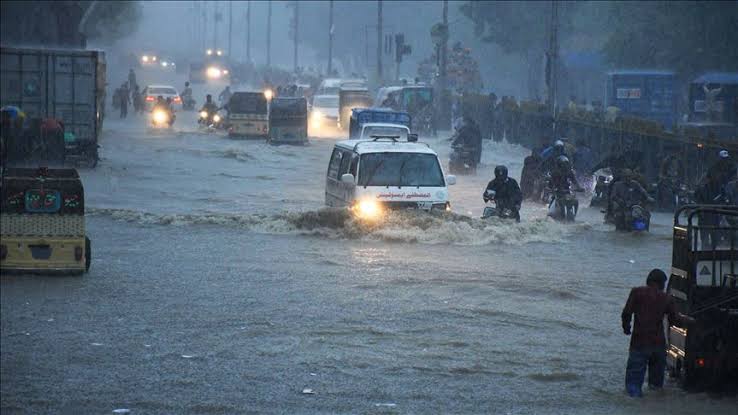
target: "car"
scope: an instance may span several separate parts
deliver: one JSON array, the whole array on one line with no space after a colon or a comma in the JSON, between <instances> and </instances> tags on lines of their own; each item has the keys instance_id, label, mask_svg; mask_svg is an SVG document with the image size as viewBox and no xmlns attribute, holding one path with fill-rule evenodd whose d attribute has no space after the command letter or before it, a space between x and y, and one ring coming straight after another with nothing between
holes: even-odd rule
<instances>
[{"instance_id":1,"label":"car","mask_svg":"<svg viewBox=\"0 0 738 415\"><path fill-rule=\"evenodd\" d=\"M378 137L368 140L344 140L336 143L329 161L326 180L325 199L326 205L333 207L348 207L358 219L377 220L388 210L405 209L415 209L429 211L450 211L448 185L456 184L456 176L445 176L437 153L425 143L413 141L399 141L393 137Z\"/></svg>"},{"instance_id":2,"label":"car","mask_svg":"<svg viewBox=\"0 0 738 415\"><path fill-rule=\"evenodd\" d=\"M337 95L317 95L313 97L312 108L310 118L310 128L315 131L319 131L323 129L333 129L337 128L338 123L339 107L338 109L339 99Z\"/></svg>"},{"instance_id":3,"label":"car","mask_svg":"<svg viewBox=\"0 0 738 415\"><path fill-rule=\"evenodd\" d=\"M145 110L150 110L152 106L156 101L158 96L162 96L164 99L171 98L173 103L181 106L182 102L180 96L176 88L166 85L148 85L142 90L142 95L144 99L144 106Z\"/></svg>"}]
</instances>

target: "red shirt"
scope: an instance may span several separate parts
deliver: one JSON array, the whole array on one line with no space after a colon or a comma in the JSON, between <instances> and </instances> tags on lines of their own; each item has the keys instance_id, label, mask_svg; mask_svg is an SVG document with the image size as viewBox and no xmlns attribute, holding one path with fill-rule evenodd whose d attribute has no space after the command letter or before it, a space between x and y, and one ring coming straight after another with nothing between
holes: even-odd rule
<instances>
[{"instance_id":1,"label":"red shirt","mask_svg":"<svg viewBox=\"0 0 738 415\"><path fill-rule=\"evenodd\" d=\"M668 316L671 321L676 321L677 316L674 304L670 296L657 288L647 286L632 288L621 315L623 327L630 327L631 316L635 314L630 345L630 349L638 349L646 347L665 347L665 340L663 322L663 316Z\"/></svg>"}]
</instances>

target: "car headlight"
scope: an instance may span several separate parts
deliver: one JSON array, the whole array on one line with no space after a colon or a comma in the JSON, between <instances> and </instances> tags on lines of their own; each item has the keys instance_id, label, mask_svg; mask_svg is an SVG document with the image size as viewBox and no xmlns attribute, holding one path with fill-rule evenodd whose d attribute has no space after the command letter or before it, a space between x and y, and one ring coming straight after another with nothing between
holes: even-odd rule
<instances>
[{"instance_id":1,"label":"car headlight","mask_svg":"<svg viewBox=\"0 0 738 415\"><path fill-rule=\"evenodd\" d=\"M199 114L201 118L207 118L208 116L208 112L206 111L201 111Z\"/></svg>"},{"instance_id":2,"label":"car headlight","mask_svg":"<svg viewBox=\"0 0 738 415\"><path fill-rule=\"evenodd\" d=\"M161 110L156 110L158 111L154 111L153 116L155 123L159 124L168 122L169 118L168 114L165 112Z\"/></svg>"},{"instance_id":3,"label":"car headlight","mask_svg":"<svg viewBox=\"0 0 738 415\"><path fill-rule=\"evenodd\" d=\"M213 121L217 123L218 122L221 120L221 117L217 114L216 113L213 117Z\"/></svg>"},{"instance_id":4,"label":"car headlight","mask_svg":"<svg viewBox=\"0 0 738 415\"><path fill-rule=\"evenodd\" d=\"M142 60L143 62L147 62L149 61L149 57L147 55L143 55L145 56L142 56Z\"/></svg>"},{"instance_id":5,"label":"car headlight","mask_svg":"<svg viewBox=\"0 0 738 415\"><path fill-rule=\"evenodd\" d=\"M354 206L353 210L355 215L361 219L374 220L378 218L382 215L383 211L382 205L377 200L373 199L365 199L358 201Z\"/></svg>"},{"instance_id":6,"label":"car headlight","mask_svg":"<svg viewBox=\"0 0 738 415\"><path fill-rule=\"evenodd\" d=\"M267 100L271 100L273 97L273 92L271 89L267 89L263 92L264 94L264 95Z\"/></svg>"},{"instance_id":7,"label":"car headlight","mask_svg":"<svg viewBox=\"0 0 738 415\"><path fill-rule=\"evenodd\" d=\"M210 67L207 68L207 76L210 78L219 78L221 75L221 71L219 68L210 66L212 67Z\"/></svg>"}]
</instances>

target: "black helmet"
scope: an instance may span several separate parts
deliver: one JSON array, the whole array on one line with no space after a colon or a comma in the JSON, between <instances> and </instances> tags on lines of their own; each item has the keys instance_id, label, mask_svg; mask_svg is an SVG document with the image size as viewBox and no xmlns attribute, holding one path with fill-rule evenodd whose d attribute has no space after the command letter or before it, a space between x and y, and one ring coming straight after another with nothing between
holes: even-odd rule
<instances>
[{"instance_id":1,"label":"black helmet","mask_svg":"<svg viewBox=\"0 0 738 415\"><path fill-rule=\"evenodd\" d=\"M508 170L506 166L502 165L497 165L494 170L495 178L504 179L502 180L507 179L508 175Z\"/></svg>"},{"instance_id":2,"label":"black helmet","mask_svg":"<svg viewBox=\"0 0 738 415\"><path fill-rule=\"evenodd\" d=\"M213 100L212 99L212 95L211 94L207 94L206 96L206 100L209 101Z\"/></svg>"},{"instance_id":3,"label":"black helmet","mask_svg":"<svg viewBox=\"0 0 738 415\"><path fill-rule=\"evenodd\" d=\"M189 82L185 82L185 86L188 87L189 87L190 83Z\"/></svg>"}]
</instances>

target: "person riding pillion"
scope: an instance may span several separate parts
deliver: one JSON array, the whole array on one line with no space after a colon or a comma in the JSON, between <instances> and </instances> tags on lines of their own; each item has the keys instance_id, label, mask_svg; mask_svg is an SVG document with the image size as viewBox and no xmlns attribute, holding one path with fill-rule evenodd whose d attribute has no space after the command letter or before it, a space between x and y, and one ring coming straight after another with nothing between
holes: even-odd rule
<instances>
[{"instance_id":1,"label":"person riding pillion","mask_svg":"<svg viewBox=\"0 0 738 415\"><path fill-rule=\"evenodd\" d=\"M520 219L519 211L521 207L523 196L519 186L516 180L508 176L508 171L507 167L503 165L498 165L494 169L495 178L489 182L483 194L483 199L485 203L491 200L495 200L498 209L508 209L513 212L513 216L519 223Z\"/></svg>"}]
</instances>

